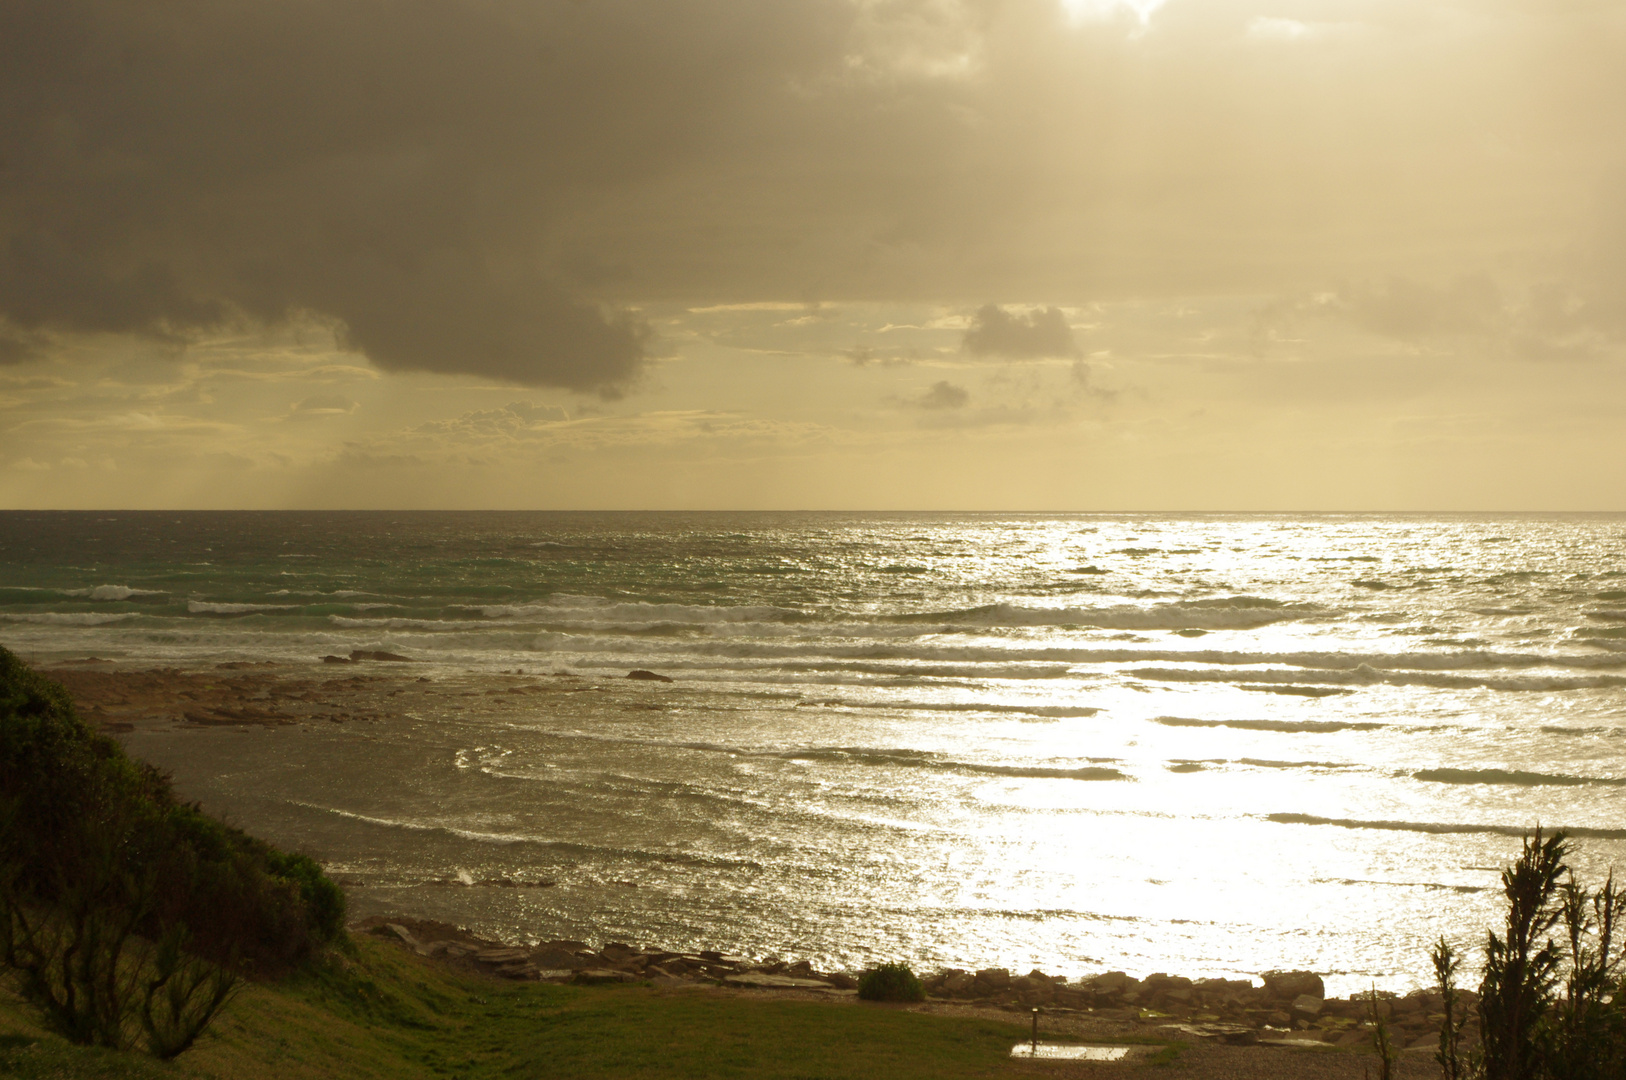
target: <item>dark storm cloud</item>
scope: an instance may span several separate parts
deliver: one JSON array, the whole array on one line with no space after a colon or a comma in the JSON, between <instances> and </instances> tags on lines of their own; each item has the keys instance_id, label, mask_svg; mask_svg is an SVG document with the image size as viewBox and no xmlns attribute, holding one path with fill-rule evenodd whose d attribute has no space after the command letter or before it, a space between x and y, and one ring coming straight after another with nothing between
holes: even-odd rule
<instances>
[{"instance_id":1,"label":"dark storm cloud","mask_svg":"<svg viewBox=\"0 0 1626 1080\"><path fill-rule=\"evenodd\" d=\"M640 320L583 291L615 270L613 257L549 248L549 229L574 204L681 166L746 103L781 88L830 37L812 4L762 19L719 2L525 4L496 0L2 0L0 9L0 316L20 331L112 332L175 337L245 317L265 324L308 314L340 322L344 339L383 368L470 373L516 382L613 393L639 375L648 331ZM0 359L20 358L28 338L9 333Z\"/></svg>"},{"instance_id":2,"label":"dark storm cloud","mask_svg":"<svg viewBox=\"0 0 1626 1080\"><path fill-rule=\"evenodd\" d=\"M381 367L471 374L611 394L635 382L653 347L632 303L723 304L819 297L968 304L987 296L1100 297L1292 293L1350 279L1443 280L1484 260L1419 264L1473 236L1488 251L1561 246L1589 225L1580 192L1621 144L1619 27L1597 27L1581 6L1510 0L1480 20L1427 16L1403 0L1356 0L1339 23L1294 24L1254 0L1167 0L1137 33L1119 18L1127 0L775 0L0 0L0 321L0 358L20 359L63 332L131 333L185 340L203 326L324 318ZM1455 333L1483 313L1474 294L1415 295L1402 283L1350 298L1351 313L1382 333ZM1012 358L1079 355L1055 308L1019 315L988 305L963 342L970 355ZM1626 263L1599 262L1618 297ZM1524 32L1536 12L1552 20L1544 36Z\"/></svg>"},{"instance_id":3,"label":"dark storm cloud","mask_svg":"<svg viewBox=\"0 0 1626 1080\"><path fill-rule=\"evenodd\" d=\"M986 304L976 312L962 342L965 350L974 355L1016 359L1074 356L1078 351L1063 312L1053 307L1033 311L1024 316L1009 313L995 304Z\"/></svg>"}]
</instances>

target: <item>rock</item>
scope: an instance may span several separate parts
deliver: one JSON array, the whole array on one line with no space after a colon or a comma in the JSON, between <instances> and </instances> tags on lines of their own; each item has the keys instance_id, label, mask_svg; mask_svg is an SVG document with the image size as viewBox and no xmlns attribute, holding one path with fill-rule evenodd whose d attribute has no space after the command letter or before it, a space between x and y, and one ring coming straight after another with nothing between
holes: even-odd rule
<instances>
[{"instance_id":1,"label":"rock","mask_svg":"<svg viewBox=\"0 0 1626 1080\"><path fill-rule=\"evenodd\" d=\"M612 963L618 963L624 961L637 954L638 950L629 945L622 943L609 943L604 946L600 952L604 959Z\"/></svg>"},{"instance_id":2,"label":"rock","mask_svg":"<svg viewBox=\"0 0 1626 1080\"><path fill-rule=\"evenodd\" d=\"M532 951L530 960L540 968L547 969L574 969L590 966L572 951L568 951L553 945L544 945Z\"/></svg>"},{"instance_id":3,"label":"rock","mask_svg":"<svg viewBox=\"0 0 1626 1080\"><path fill-rule=\"evenodd\" d=\"M1030 975L1011 980L1010 988L1017 992L1022 1003L1029 1005L1041 1005L1050 1003L1055 995L1055 984L1041 973L1038 977Z\"/></svg>"},{"instance_id":4,"label":"rock","mask_svg":"<svg viewBox=\"0 0 1626 1080\"><path fill-rule=\"evenodd\" d=\"M629 672L626 677L627 679L668 683L674 682L674 678L644 669L636 669Z\"/></svg>"},{"instance_id":5,"label":"rock","mask_svg":"<svg viewBox=\"0 0 1626 1080\"><path fill-rule=\"evenodd\" d=\"M824 991L830 989L830 984L820 980L759 972L753 972L727 976L722 980L726 985L739 986L757 989L816 990Z\"/></svg>"},{"instance_id":6,"label":"rock","mask_svg":"<svg viewBox=\"0 0 1626 1080\"><path fill-rule=\"evenodd\" d=\"M420 943L412 933L403 925L396 923L387 923L377 932L385 934L392 934L408 946L417 947Z\"/></svg>"},{"instance_id":7,"label":"rock","mask_svg":"<svg viewBox=\"0 0 1626 1080\"><path fill-rule=\"evenodd\" d=\"M474 953L475 959L483 964L500 965L529 962L529 954L528 950L517 948L493 948L480 950Z\"/></svg>"},{"instance_id":8,"label":"rock","mask_svg":"<svg viewBox=\"0 0 1626 1080\"><path fill-rule=\"evenodd\" d=\"M328 664L348 664L353 662L350 658L330 654L322 656L321 662Z\"/></svg>"},{"instance_id":9,"label":"rock","mask_svg":"<svg viewBox=\"0 0 1626 1080\"><path fill-rule=\"evenodd\" d=\"M532 980L537 978L537 969L529 963L524 961L502 965L497 968L495 973L505 978L519 980Z\"/></svg>"},{"instance_id":10,"label":"rock","mask_svg":"<svg viewBox=\"0 0 1626 1080\"><path fill-rule=\"evenodd\" d=\"M1274 999L1291 1001L1303 994L1325 999L1324 982L1319 975L1308 971L1272 971L1264 974L1266 993Z\"/></svg>"},{"instance_id":11,"label":"rock","mask_svg":"<svg viewBox=\"0 0 1626 1080\"><path fill-rule=\"evenodd\" d=\"M856 990L859 982L849 974L842 972L835 972L826 976L826 981L831 985L840 989Z\"/></svg>"},{"instance_id":12,"label":"rock","mask_svg":"<svg viewBox=\"0 0 1626 1080\"><path fill-rule=\"evenodd\" d=\"M948 993L957 994L968 992L975 981L975 976L964 971L956 970L949 973L942 979L941 988Z\"/></svg>"},{"instance_id":13,"label":"rock","mask_svg":"<svg viewBox=\"0 0 1626 1080\"><path fill-rule=\"evenodd\" d=\"M630 972L611 969L597 968L589 968L578 971L574 974L573 981L582 984L592 985L618 983L628 983L637 981L638 977Z\"/></svg>"},{"instance_id":14,"label":"rock","mask_svg":"<svg viewBox=\"0 0 1626 1080\"><path fill-rule=\"evenodd\" d=\"M1138 987L1138 981L1121 971L1114 971L1091 977L1083 982L1087 988L1099 994L1118 995Z\"/></svg>"},{"instance_id":15,"label":"rock","mask_svg":"<svg viewBox=\"0 0 1626 1080\"><path fill-rule=\"evenodd\" d=\"M1095 1010L1094 1016L1103 1019L1119 1021L1132 1021L1139 1018L1139 1010L1131 1008L1100 1008Z\"/></svg>"},{"instance_id":16,"label":"rock","mask_svg":"<svg viewBox=\"0 0 1626 1080\"><path fill-rule=\"evenodd\" d=\"M1162 973L1154 973L1141 980L1141 988L1148 992L1155 993L1161 991L1177 989L1189 989L1194 985L1188 977L1172 976Z\"/></svg>"},{"instance_id":17,"label":"rock","mask_svg":"<svg viewBox=\"0 0 1626 1080\"><path fill-rule=\"evenodd\" d=\"M1007 989L1010 985L1012 980L1008 969L1002 968L987 968L978 971L975 978L975 985L986 988L986 992L992 992Z\"/></svg>"},{"instance_id":18,"label":"rock","mask_svg":"<svg viewBox=\"0 0 1626 1080\"><path fill-rule=\"evenodd\" d=\"M1217 978L1208 978L1195 981L1193 988L1205 994L1211 994L1221 998L1228 996L1244 997L1254 992L1255 988L1249 980L1232 980Z\"/></svg>"},{"instance_id":19,"label":"rock","mask_svg":"<svg viewBox=\"0 0 1626 1080\"><path fill-rule=\"evenodd\" d=\"M1295 1019L1307 1021L1313 1020L1321 1015L1324 1005L1323 998L1306 994L1301 994L1293 999L1288 1009Z\"/></svg>"},{"instance_id":20,"label":"rock","mask_svg":"<svg viewBox=\"0 0 1626 1080\"><path fill-rule=\"evenodd\" d=\"M1185 1023L1160 1025L1159 1030L1177 1032L1196 1036L1202 1038L1219 1040L1232 1045L1255 1045L1258 1041L1258 1033L1252 1028L1242 1025L1209 1022L1209 1023Z\"/></svg>"},{"instance_id":21,"label":"rock","mask_svg":"<svg viewBox=\"0 0 1626 1080\"><path fill-rule=\"evenodd\" d=\"M381 650L363 650L357 649L350 652L349 659L353 662L359 662L365 660L391 662L413 662L411 658Z\"/></svg>"}]
</instances>

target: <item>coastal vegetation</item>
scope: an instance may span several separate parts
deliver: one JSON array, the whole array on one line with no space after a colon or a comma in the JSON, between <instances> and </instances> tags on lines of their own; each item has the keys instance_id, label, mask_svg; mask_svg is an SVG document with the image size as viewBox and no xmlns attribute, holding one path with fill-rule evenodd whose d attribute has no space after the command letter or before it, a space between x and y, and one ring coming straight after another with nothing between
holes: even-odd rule
<instances>
[{"instance_id":1,"label":"coastal vegetation","mask_svg":"<svg viewBox=\"0 0 1626 1080\"><path fill-rule=\"evenodd\" d=\"M1442 938L1433 951L1442 1015L1437 1059L1446 1080L1615 1080L1626 1075L1626 970L1620 937L1626 915L1626 892L1616 887L1612 874L1596 890L1584 886L1565 863L1571 849L1563 830L1546 835L1538 828L1523 844L1521 856L1500 875L1508 910L1502 932L1487 932L1484 975L1476 999L1476 1015L1468 1016L1456 983L1461 961L1458 951ZM1477 1026L1477 1045L1464 1039Z\"/></svg>"},{"instance_id":2,"label":"coastal vegetation","mask_svg":"<svg viewBox=\"0 0 1626 1080\"><path fill-rule=\"evenodd\" d=\"M234 993L241 977L274 978L294 972L343 934L344 895L311 859L275 848L215 819L175 795L166 777L81 721L64 689L0 648L0 960L16 991L37 1009L46 1027L72 1042L120 1049L139 1045L160 1058L172 1058L190 1047Z\"/></svg>"},{"instance_id":3,"label":"coastal vegetation","mask_svg":"<svg viewBox=\"0 0 1626 1080\"><path fill-rule=\"evenodd\" d=\"M864 972L859 981L858 996L863 1000L902 1002L924 1000L926 995L922 983L906 963L894 962L879 965Z\"/></svg>"},{"instance_id":4,"label":"coastal vegetation","mask_svg":"<svg viewBox=\"0 0 1626 1080\"><path fill-rule=\"evenodd\" d=\"M1010 1048L1027 1037L1019 1024L779 998L768 994L723 994L701 987L666 989L637 984L580 986L504 980L430 961L388 940L357 934L350 949L274 983L248 983L194 1049L167 1065L142 1055L71 1045L45 1031L14 1003L0 997L0 1074L32 1080L64 1076L129 1080L232 1077L236 1080L421 1080L450 1076L474 1078L541 1075L575 1078L624 1077L871 1078L879 1073L903 1080L986 1076L1006 1072Z\"/></svg>"}]
</instances>

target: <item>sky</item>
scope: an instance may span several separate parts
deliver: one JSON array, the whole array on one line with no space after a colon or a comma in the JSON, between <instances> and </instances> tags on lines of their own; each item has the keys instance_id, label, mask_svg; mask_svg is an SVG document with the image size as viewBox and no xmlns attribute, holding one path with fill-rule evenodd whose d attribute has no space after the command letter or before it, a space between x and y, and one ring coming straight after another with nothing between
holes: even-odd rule
<instances>
[{"instance_id":1,"label":"sky","mask_svg":"<svg viewBox=\"0 0 1626 1080\"><path fill-rule=\"evenodd\" d=\"M129 0L0 0L0 507L1050 510L1626 510L1626 6L1615 0Z\"/></svg>"}]
</instances>

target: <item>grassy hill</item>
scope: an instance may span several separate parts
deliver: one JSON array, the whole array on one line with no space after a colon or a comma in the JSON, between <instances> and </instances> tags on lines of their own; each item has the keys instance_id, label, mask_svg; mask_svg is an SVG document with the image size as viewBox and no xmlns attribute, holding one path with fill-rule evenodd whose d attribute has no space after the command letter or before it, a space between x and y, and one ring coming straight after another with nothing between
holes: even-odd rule
<instances>
[{"instance_id":1,"label":"grassy hill","mask_svg":"<svg viewBox=\"0 0 1626 1080\"><path fill-rule=\"evenodd\" d=\"M420 1077L620 1077L889 1078L893 1080L990 1076L1009 1073L1008 1049L1026 1034L1018 1025L925 1015L885 1006L835 1004L720 993L701 988L665 990L644 986L581 987L509 982L448 970L385 941L357 936L348 949L275 984L251 985L233 1001L197 1046L169 1064L144 1055L74 1046L36 1027L17 998L0 996L0 1075L28 1078L277 1078L409 1080Z\"/></svg>"}]
</instances>

